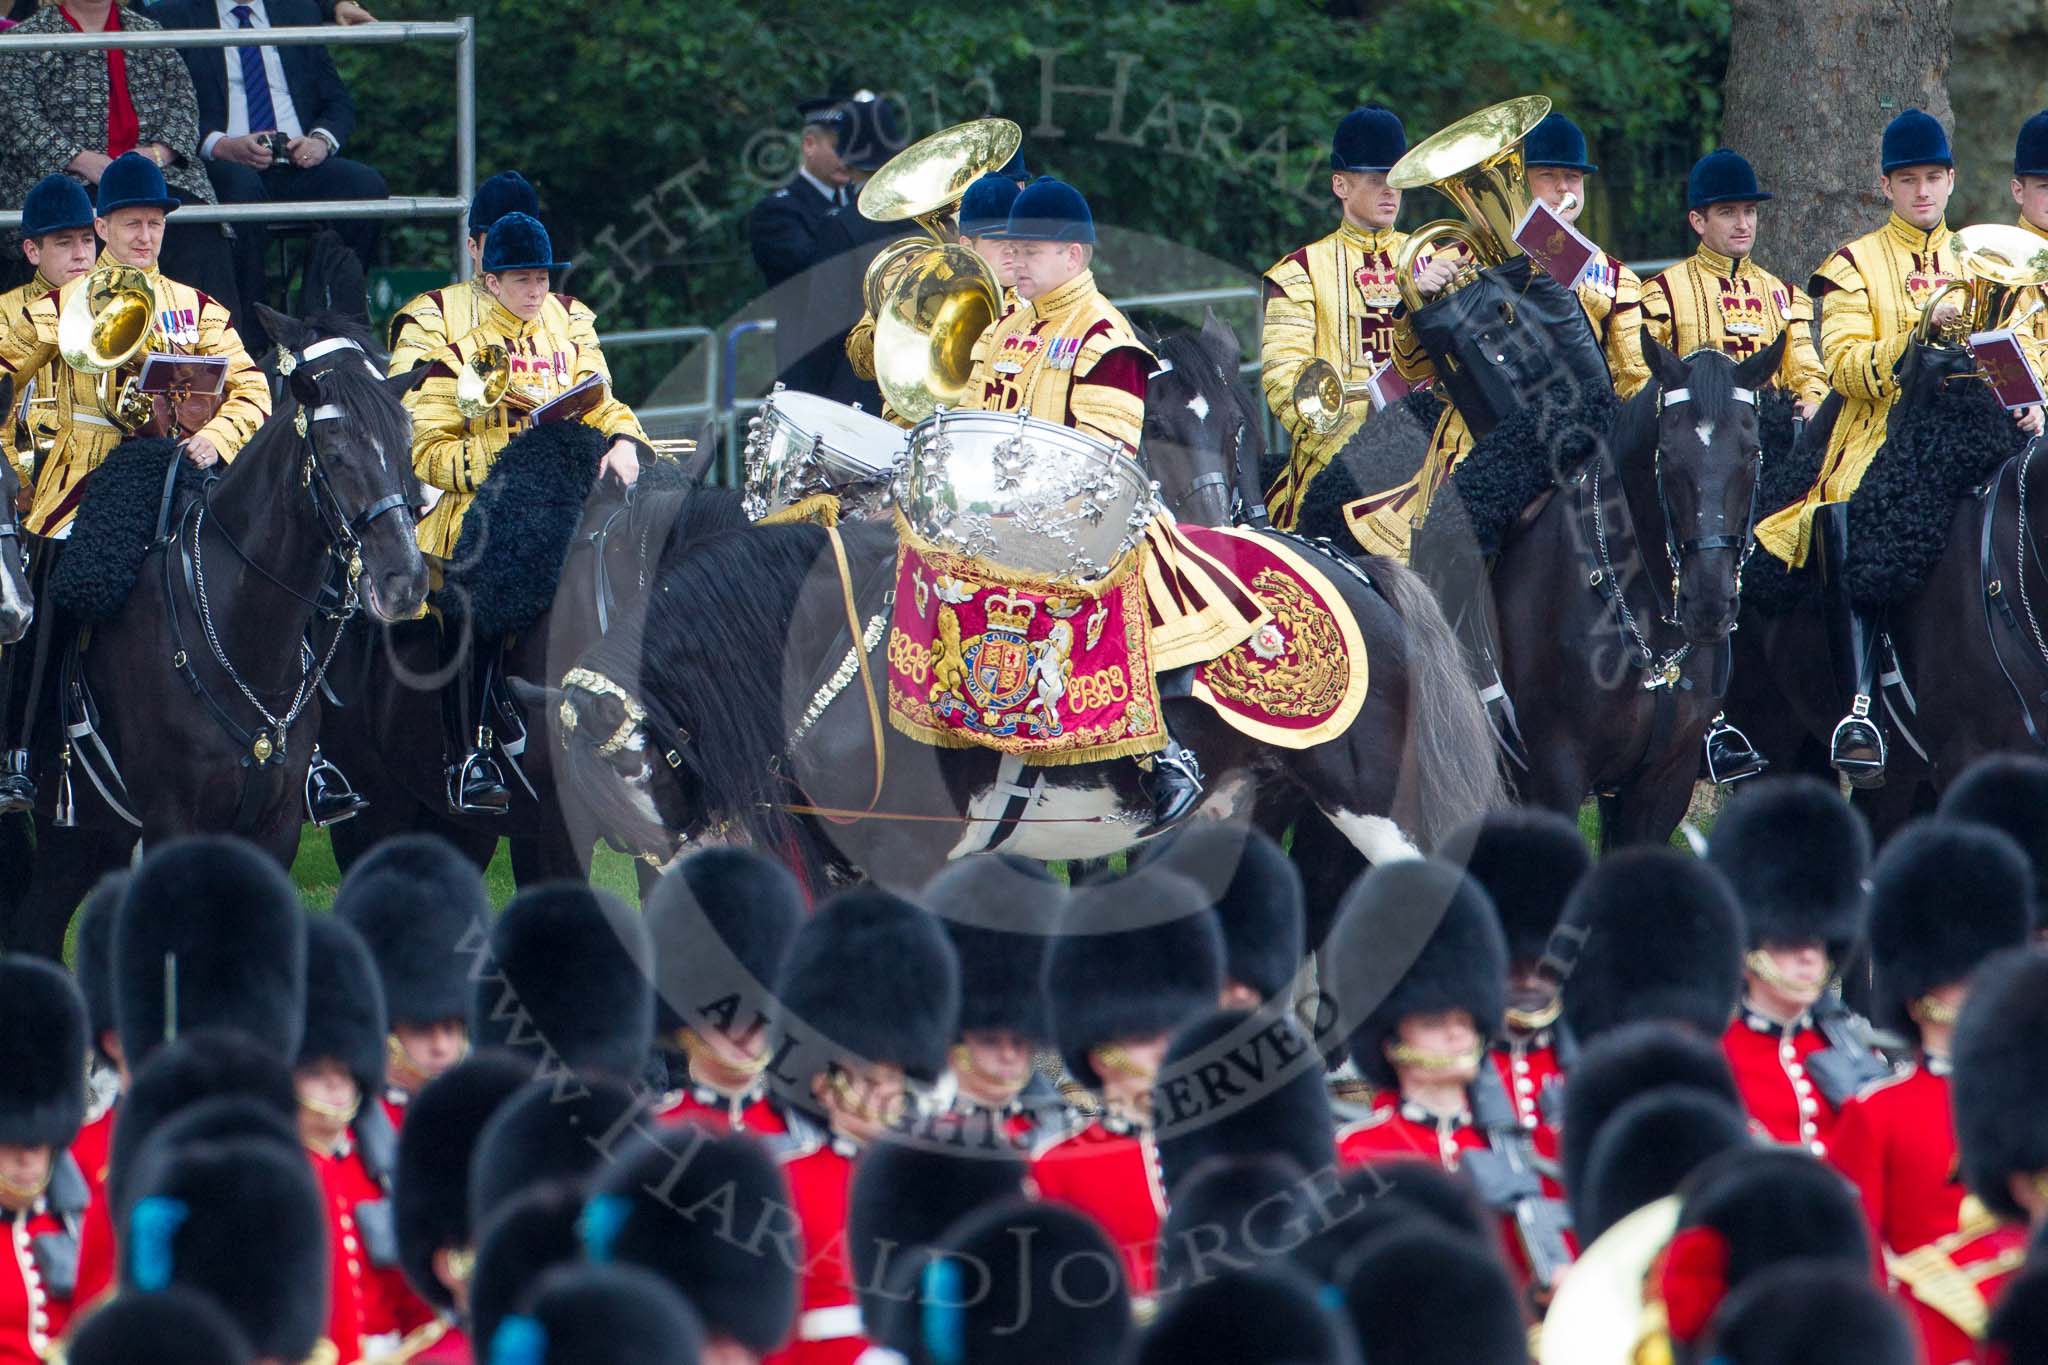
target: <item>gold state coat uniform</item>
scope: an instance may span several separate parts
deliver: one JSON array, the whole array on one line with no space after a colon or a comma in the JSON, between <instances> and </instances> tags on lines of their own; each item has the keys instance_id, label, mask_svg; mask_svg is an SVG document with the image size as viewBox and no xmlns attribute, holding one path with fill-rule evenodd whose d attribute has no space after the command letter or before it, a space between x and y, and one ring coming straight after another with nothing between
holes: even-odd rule
<instances>
[{"instance_id":1,"label":"gold state coat uniform","mask_svg":"<svg viewBox=\"0 0 2048 1365\"><path fill-rule=\"evenodd\" d=\"M477 277L422 293L405 304L391 319L388 374L405 373L433 357L451 342L465 338L479 326L497 302ZM551 293L542 308L551 330L566 335L594 356L597 369L610 382L609 372L598 346L595 313L581 301L567 294Z\"/></svg>"},{"instance_id":2,"label":"gold state coat uniform","mask_svg":"<svg viewBox=\"0 0 2048 1365\"><path fill-rule=\"evenodd\" d=\"M1644 333L1681 356L1709 347L1740 361L1770 346L1782 332L1791 333L1773 382L1798 399L1817 404L1826 396L1827 382L1812 335L1812 300L1802 291L1776 278L1749 258L1733 259L1701 245L1692 256L1653 277L1643 285L1641 304Z\"/></svg>"},{"instance_id":3,"label":"gold state coat uniform","mask_svg":"<svg viewBox=\"0 0 2048 1365\"><path fill-rule=\"evenodd\" d=\"M72 370L59 359L57 332L62 305L91 277L82 275L9 316L0 340L0 372L12 377L18 392L31 377L54 367L60 375L54 390L58 440L47 466L36 471L32 505L23 523L27 531L47 537L66 531L75 512L85 479L127 435L100 411L96 398L97 377ZM268 388L231 324L227 308L199 290L170 279L152 266L147 271L159 307L144 349L179 354L226 356L229 362L222 403L214 418L194 433L208 439L224 461L231 461L271 414ZM98 266L119 264L103 252Z\"/></svg>"},{"instance_id":4,"label":"gold state coat uniform","mask_svg":"<svg viewBox=\"0 0 2048 1365\"><path fill-rule=\"evenodd\" d=\"M14 320L38 300L57 290L38 273L26 283L0 295L0 327L11 328ZM29 458L30 451L19 447L16 422L10 417L0 417L0 449L14 468L23 488L32 487L33 473ZM36 398L52 395L62 384L67 369L60 360L53 360L27 379L16 378L12 403L18 412L28 384L32 379ZM38 443L54 438L57 428L53 410L38 407L35 436Z\"/></svg>"},{"instance_id":5,"label":"gold state coat uniform","mask_svg":"<svg viewBox=\"0 0 2048 1365\"><path fill-rule=\"evenodd\" d=\"M1367 419L1369 409L1365 403L1347 404L1338 427L1324 436L1299 419L1292 400L1293 387L1309 360L1319 357L1334 365L1344 383L1362 382L1393 357L1398 295L1395 260L1408 236L1394 229L1363 230L1345 221L1334 233L1289 255L1264 273L1265 308L1261 342L1262 386L1269 407L1289 436L1292 450L1289 462L1265 497L1273 524L1290 531L1298 522L1301 498L1308 485Z\"/></svg>"}]
</instances>

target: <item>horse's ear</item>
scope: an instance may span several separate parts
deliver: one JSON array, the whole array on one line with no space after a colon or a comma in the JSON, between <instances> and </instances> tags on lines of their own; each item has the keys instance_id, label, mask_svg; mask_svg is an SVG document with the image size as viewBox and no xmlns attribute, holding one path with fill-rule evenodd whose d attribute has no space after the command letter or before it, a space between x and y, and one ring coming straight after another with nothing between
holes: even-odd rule
<instances>
[{"instance_id":1,"label":"horse's ear","mask_svg":"<svg viewBox=\"0 0 2048 1365\"><path fill-rule=\"evenodd\" d=\"M701 487L715 460L717 453L715 441L708 439L700 439L689 460L682 469L687 486L693 489Z\"/></svg>"},{"instance_id":2,"label":"horse's ear","mask_svg":"<svg viewBox=\"0 0 2048 1365\"><path fill-rule=\"evenodd\" d=\"M287 381L292 394L301 407L313 407L319 405L320 395L319 383L305 366L300 366L292 370Z\"/></svg>"},{"instance_id":3,"label":"horse's ear","mask_svg":"<svg viewBox=\"0 0 2048 1365\"><path fill-rule=\"evenodd\" d=\"M1662 389L1683 388L1687 380L1687 367L1679 357L1645 330L1641 335L1643 351L1657 385Z\"/></svg>"},{"instance_id":4,"label":"horse's ear","mask_svg":"<svg viewBox=\"0 0 2048 1365\"><path fill-rule=\"evenodd\" d=\"M291 316L257 302L252 305L254 313L270 337L283 349L289 351L300 351L315 338L312 329Z\"/></svg>"},{"instance_id":5,"label":"horse's ear","mask_svg":"<svg viewBox=\"0 0 2048 1365\"><path fill-rule=\"evenodd\" d=\"M537 684L516 676L506 677L507 686L520 706L535 714L544 714L542 708L559 703L566 694L559 689Z\"/></svg>"},{"instance_id":6,"label":"horse's ear","mask_svg":"<svg viewBox=\"0 0 2048 1365\"><path fill-rule=\"evenodd\" d=\"M1212 308L1205 308L1205 315L1199 338L1204 348L1222 369L1233 372L1240 363L1240 344L1234 329L1218 317Z\"/></svg>"},{"instance_id":7,"label":"horse's ear","mask_svg":"<svg viewBox=\"0 0 2048 1365\"><path fill-rule=\"evenodd\" d=\"M1789 329L1781 333L1769 346L1740 362L1737 367L1734 380L1736 386L1754 391L1766 385L1777 372L1790 337Z\"/></svg>"},{"instance_id":8,"label":"horse's ear","mask_svg":"<svg viewBox=\"0 0 2048 1365\"><path fill-rule=\"evenodd\" d=\"M0 414L4 414L12 409L14 403L15 389L12 375L0 375ZM5 420L3 416L0 420Z\"/></svg>"},{"instance_id":9,"label":"horse's ear","mask_svg":"<svg viewBox=\"0 0 2048 1365\"><path fill-rule=\"evenodd\" d=\"M427 363L423 362L410 369L388 377L383 382L385 388L395 396L402 398L420 384L427 375L430 367Z\"/></svg>"}]
</instances>

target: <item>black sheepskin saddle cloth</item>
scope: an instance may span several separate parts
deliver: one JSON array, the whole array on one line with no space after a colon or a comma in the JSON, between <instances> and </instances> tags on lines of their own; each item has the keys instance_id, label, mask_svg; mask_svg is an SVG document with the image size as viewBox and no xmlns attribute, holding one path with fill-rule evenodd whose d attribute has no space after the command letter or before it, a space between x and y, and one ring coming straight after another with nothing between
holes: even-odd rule
<instances>
[{"instance_id":1,"label":"black sheepskin saddle cloth","mask_svg":"<svg viewBox=\"0 0 2048 1365\"><path fill-rule=\"evenodd\" d=\"M1849 501L1849 593L1857 606L1874 611L1917 594L1945 552L1958 502L2023 447L2025 438L1996 398L1979 382L1953 384L1916 408L1895 414L1887 439ZM1744 596L1768 612L1779 615L1818 597L1818 573L1788 569L1772 555L1753 554L1744 577ZM1759 495L1760 517L1798 501L1817 479L1824 451L1814 449L1787 450L1780 459L1771 447L1767 427L1764 476Z\"/></svg>"},{"instance_id":2,"label":"black sheepskin saddle cloth","mask_svg":"<svg viewBox=\"0 0 2048 1365\"><path fill-rule=\"evenodd\" d=\"M1355 545L1341 509L1360 498L1402 484L1414 476L1426 456L1429 442L1444 405L1432 389L1408 393L1394 405L1372 415L1310 482L1302 501L1296 532L1307 537L1329 539L1346 548ZM1270 488L1287 458L1284 453L1272 459L1262 471L1264 487Z\"/></svg>"},{"instance_id":3,"label":"black sheepskin saddle cloth","mask_svg":"<svg viewBox=\"0 0 2048 1365\"><path fill-rule=\"evenodd\" d=\"M179 458L178 443L161 437L125 440L87 477L68 540L50 578L48 589L53 605L87 625L103 624L116 618L130 597L154 536L169 464ZM207 477L186 461L180 468L173 512Z\"/></svg>"},{"instance_id":4,"label":"black sheepskin saddle cloth","mask_svg":"<svg viewBox=\"0 0 2048 1365\"><path fill-rule=\"evenodd\" d=\"M598 465L611 438L581 422L561 422L530 429L506 444L463 518L461 535L433 605L447 613L468 612L479 637L498 637L530 628L554 600L576 533L596 484ZM687 477L675 460L642 458L636 497L681 486Z\"/></svg>"},{"instance_id":5,"label":"black sheepskin saddle cloth","mask_svg":"<svg viewBox=\"0 0 2048 1365\"><path fill-rule=\"evenodd\" d=\"M1528 505L1578 471L1598 453L1621 405L1611 389L1582 390L1571 403L1522 408L1478 440L1453 471L1448 486L1432 499L1426 520L1416 533L1410 559L1427 562L1430 552L1423 543L1453 537L1446 550L1473 546L1482 557L1493 557Z\"/></svg>"}]
</instances>

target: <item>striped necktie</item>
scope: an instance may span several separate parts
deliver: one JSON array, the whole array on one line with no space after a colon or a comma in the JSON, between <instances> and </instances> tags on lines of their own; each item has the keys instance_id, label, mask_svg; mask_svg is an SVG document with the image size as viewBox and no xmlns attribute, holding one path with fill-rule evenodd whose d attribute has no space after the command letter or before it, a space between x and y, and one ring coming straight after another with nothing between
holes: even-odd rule
<instances>
[{"instance_id":1,"label":"striped necktie","mask_svg":"<svg viewBox=\"0 0 2048 1365\"><path fill-rule=\"evenodd\" d=\"M254 46L237 47L241 66L250 132L264 132L276 129L276 118L261 48ZM252 8L249 4L236 4L230 11L243 29L253 29Z\"/></svg>"}]
</instances>

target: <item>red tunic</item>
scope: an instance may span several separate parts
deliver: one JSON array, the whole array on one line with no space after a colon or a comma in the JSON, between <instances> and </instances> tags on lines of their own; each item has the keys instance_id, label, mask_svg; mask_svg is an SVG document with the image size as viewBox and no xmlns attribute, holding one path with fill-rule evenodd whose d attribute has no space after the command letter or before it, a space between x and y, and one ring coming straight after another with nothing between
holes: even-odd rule
<instances>
[{"instance_id":1,"label":"red tunic","mask_svg":"<svg viewBox=\"0 0 2048 1365\"><path fill-rule=\"evenodd\" d=\"M83 1305L91 1304L112 1287L117 1267L117 1245L105 1191L114 1125L121 1106L117 1103L82 1129L71 1148L90 1189L90 1200L80 1227L79 1261L73 1303Z\"/></svg>"},{"instance_id":2,"label":"red tunic","mask_svg":"<svg viewBox=\"0 0 2048 1365\"><path fill-rule=\"evenodd\" d=\"M459 1328L451 1326L429 1346L409 1357L413 1365L473 1365L471 1349L465 1333Z\"/></svg>"},{"instance_id":3,"label":"red tunic","mask_svg":"<svg viewBox=\"0 0 2048 1365\"><path fill-rule=\"evenodd\" d=\"M1979 1359L1979 1347L1992 1307L2025 1258L2028 1230L2021 1224L1996 1224L1966 1228L1889 1261L1923 1343L1927 1365L1966 1365Z\"/></svg>"},{"instance_id":4,"label":"red tunic","mask_svg":"<svg viewBox=\"0 0 2048 1365\"><path fill-rule=\"evenodd\" d=\"M322 1192L329 1225L331 1258L329 1312L326 1335L337 1351L337 1365L346 1365L361 1358L362 1313L361 1300L362 1255L354 1224L355 1193L348 1169L350 1160L339 1152L327 1156L309 1148L306 1153Z\"/></svg>"},{"instance_id":5,"label":"red tunic","mask_svg":"<svg viewBox=\"0 0 2048 1365\"><path fill-rule=\"evenodd\" d=\"M863 1336L845 1234L854 1148L840 1139L811 1142L796 1141L793 1134L783 1147L783 1168L798 1221L803 1256L798 1323L790 1344L766 1357L762 1365L850 1365L869 1345Z\"/></svg>"},{"instance_id":6,"label":"red tunic","mask_svg":"<svg viewBox=\"0 0 2048 1365\"><path fill-rule=\"evenodd\" d=\"M1529 1131L1538 1154L1553 1161L1559 1157L1560 1144L1554 1123L1566 1077L1558 1059L1553 1032L1547 1029L1525 1038L1511 1038L1492 1049L1492 1055L1524 1128Z\"/></svg>"},{"instance_id":7,"label":"red tunic","mask_svg":"<svg viewBox=\"0 0 2048 1365\"><path fill-rule=\"evenodd\" d=\"M1776 1142L1802 1145L1823 1157L1838 1115L1806 1072L1805 1059L1829 1045L1807 1015L1784 1027L1745 1007L1724 1033L1722 1041L1746 1112L1763 1134Z\"/></svg>"},{"instance_id":8,"label":"red tunic","mask_svg":"<svg viewBox=\"0 0 2048 1365\"><path fill-rule=\"evenodd\" d=\"M1066 1204L1092 1217L1116 1245L1123 1258L1134 1296L1150 1296L1155 1290L1157 1249L1165 1206L1156 1149L1150 1136L1114 1130L1098 1118L1085 1128L1044 1148L1032 1162L1031 1177L1042 1198Z\"/></svg>"},{"instance_id":9,"label":"red tunic","mask_svg":"<svg viewBox=\"0 0 2048 1365\"><path fill-rule=\"evenodd\" d=\"M379 1100L395 1132L401 1128L410 1097L407 1092L393 1088L386 1091Z\"/></svg>"},{"instance_id":10,"label":"red tunic","mask_svg":"<svg viewBox=\"0 0 2048 1365\"><path fill-rule=\"evenodd\" d=\"M27 1212L0 1217L0 1225L6 1228L7 1250L0 1258L0 1365L40 1365L43 1350L65 1329L73 1304L56 1300L46 1292L32 1250L34 1237L64 1231L62 1221L47 1209L45 1200L39 1197Z\"/></svg>"},{"instance_id":11,"label":"red tunic","mask_svg":"<svg viewBox=\"0 0 2048 1365\"><path fill-rule=\"evenodd\" d=\"M1828 1160L1856 1185L1879 1246L1896 1253L1907 1252L1957 1231L1965 1191L1957 1176L1957 1157L1946 1065L1937 1061L1872 1084L1843 1106L1828 1143Z\"/></svg>"},{"instance_id":12,"label":"red tunic","mask_svg":"<svg viewBox=\"0 0 2048 1365\"><path fill-rule=\"evenodd\" d=\"M768 1098L765 1083L737 1096L728 1096L708 1086L691 1083L663 1096L653 1115L664 1128L697 1123L724 1135L738 1130L769 1137L788 1133L789 1129L780 1112Z\"/></svg>"}]
</instances>

